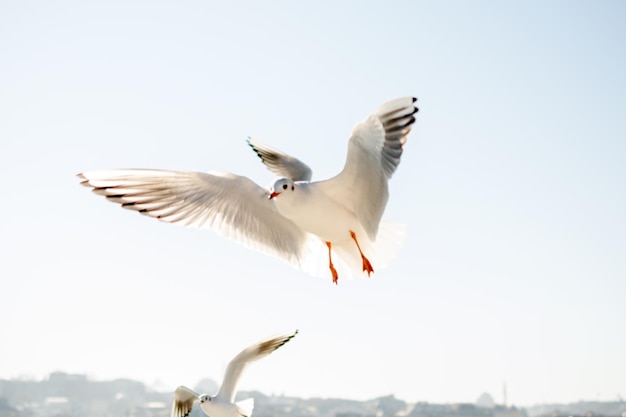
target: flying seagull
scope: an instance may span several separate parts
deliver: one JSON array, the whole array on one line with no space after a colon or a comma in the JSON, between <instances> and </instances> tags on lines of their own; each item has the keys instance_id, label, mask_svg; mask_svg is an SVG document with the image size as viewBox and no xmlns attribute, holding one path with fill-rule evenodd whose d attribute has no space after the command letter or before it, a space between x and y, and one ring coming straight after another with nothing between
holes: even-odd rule
<instances>
[{"instance_id":1,"label":"flying seagull","mask_svg":"<svg viewBox=\"0 0 626 417\"><path fill-rule=\"evenodd\" d=\"M208 417L251 417L254 403L252 398L240 401L234 402L238 380L246 367L249 363L260 359L268 355L292 339L299 332L297 331L290 333L264 340L246 348L231 360L227 367L221 387L216 395L199 394L184 386L179 386L174 393L171 412L171 417L187 417L197 402Z\"/></svg>"},{"instance_id":2,"label":"flying seagull","mask_svg":"<svg viewBox=\"0 0 626 417\"><path fill-rule=\"evenodd\" d=\"M311 183L312 171L303 161L251 139L247 142L270 171L280 177L268 191L248 178L223 171L194 172L148 169L125 169L92 171L78 174L84 185L111 201L162 221L211 229L246 246L280 258L313 275L331 274L333 282L337 284L339 275L336 266L349 276L357 273L371 275L375 266L384 266L402 244L402 226L380 221L389 197L388 182L398 165L418 110L413 97L404 97L387 102L354 128L348 143L347 158L343 169L336 177Z\"/></svg>"}]
</instances>

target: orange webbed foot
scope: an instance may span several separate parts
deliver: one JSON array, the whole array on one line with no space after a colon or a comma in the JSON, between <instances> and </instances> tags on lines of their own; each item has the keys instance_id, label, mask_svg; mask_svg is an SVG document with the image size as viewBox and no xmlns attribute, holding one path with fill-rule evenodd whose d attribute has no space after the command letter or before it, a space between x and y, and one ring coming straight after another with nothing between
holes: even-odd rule
<instances>
[{"instance_id":1,"label":"orange webbed foot","mask_svg":"<svg viewBox=\"0 0 626 417\"><path fill-rule=\"evenodd\" d=\"M330 264L330 268L332 276L332 280L337 286L338 282L338 274L336 270L332 264Z\"/></svg>"},{"instance_id":2,"label":"orange webbed foot","mask_svg":"<svg viewBox=\"0 0 626 417\"><path fill-rule=\"evenodd\" d=\"M368 276L369 277L374 271L374 270L370 262L366 257L362 256L363 266L363 271L367 272Z\"/></svg>"},{"instance_id":3,"label":"orange webbed foot","mask_svg":"<svg viewBox=\"0 0 626 417\"><path fill-rule=\"evenodd\" d=\"M332 246L331 242L325 241L327 242L325 242L328 248L329 262L329 268L331 272L332 276L332 280L337 286L338 282L338 274L332 262L331 251Z\"/></svg>"},{"instance_id":4,"label":"orange webbed foot","mask_svg":"<svg viewBox=\"0 0 626 417\"><path fill-rule=\"evenodd\" d=\"M351 230L350 234L356 245L362 258L362 267L364 272L367 272L369 278L374 271L374 270L369 260L366 258L361 250L360 246L357 239L355 232Z\"/></svg>"}]
</instances>

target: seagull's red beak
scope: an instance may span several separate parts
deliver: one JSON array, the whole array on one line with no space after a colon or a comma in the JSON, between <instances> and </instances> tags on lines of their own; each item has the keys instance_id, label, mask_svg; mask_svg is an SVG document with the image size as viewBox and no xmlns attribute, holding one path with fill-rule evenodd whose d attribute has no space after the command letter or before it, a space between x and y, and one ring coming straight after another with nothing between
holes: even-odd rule
<instances>
[{"instance_id":1,"label":"seagull's red beak","mask_svg":"<svg viewBox=\"0 0 626 417\"><path fill-rule=\"evenodd\" d=\"M281 193L275 191L273 192L269 195L269 199L272 199L276 197Z\"/></svg>"}]
</instances>

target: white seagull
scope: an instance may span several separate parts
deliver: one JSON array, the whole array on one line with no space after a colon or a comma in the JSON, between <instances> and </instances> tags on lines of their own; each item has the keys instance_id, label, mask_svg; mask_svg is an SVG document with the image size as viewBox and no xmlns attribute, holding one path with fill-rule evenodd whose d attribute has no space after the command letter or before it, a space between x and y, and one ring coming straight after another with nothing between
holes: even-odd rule
<instances>
[{"instance_id":1,"label":"white seagull","mask_svg":"<svg viewBox=\"0 0 626 417\"><path fill-rule=\"evenodd\" d=\"M290 333L264 340L246 348L231 360L227 367L221 387L215 397L205 394L201 395L184 386L179 386L174 393L171 412L171 417L187 417L197 401L201 408L208 417L250 417L253 410L254 402L252 398L240 401L234 402L238 380L246 367L249 363L265 357L292 339L299 332L297 331Z\"/></svg>"},{"instance_id":2,"label":"white seagull","mask_svg":"<svg viewBox=\"0 0 626 417\"><path fill-rule=\"evenodd\" d=\"M246 246L278 257L313 275L322 275L330 271L334 284L339 280L336 264L349 276L356 272L371 274L375 266L383 267L402 244L401 227L380 221L389 198L388 181L397 168L417 111L414 98L406 97L390 101L382 105L370 116L355 126L349 141L345 166L339 174L327 180L311 182L312 171L306 164L294 157L250 139L248 143L271 172L281 177L268 191L246 177L222 171L211 171L206 173L149 169L125 169L92 171L78 174L85 186L92 187L93 191L122 206L163 221L211 229Z\"/></svg>"}]
</instances>

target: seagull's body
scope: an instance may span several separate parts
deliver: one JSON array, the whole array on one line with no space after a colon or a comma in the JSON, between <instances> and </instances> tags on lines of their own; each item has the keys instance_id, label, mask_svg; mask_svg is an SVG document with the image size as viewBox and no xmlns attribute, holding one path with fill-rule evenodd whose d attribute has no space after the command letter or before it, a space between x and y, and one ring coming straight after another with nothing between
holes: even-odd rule
<instances>
[{"instance_id":1,"label":"seagull's body","mask_svg":"<svg viewBox=\"0 0 626 417\"><path fill-rule=\"evenodd\" d=\"M296 182L292 193L286 192L282 193L280 198L274 197L276 206L279 212L306 232L314 234L324 241L339 242L348 238L344 229L361 231L362 227L353 213L346 208L329 197L317 187L317 183ZM332 217L325 218L323 222L319 221L320 213L332 213Z\"/></svg>"},{"instance_id":2,"label":"seagull's body","mask_svg":"<svg viewBox=\"0 0 626 417\"><path fill-rule=\"evenodd\" d=\"M248 399L236 402L234 401L236 394L238 381L247 365L268 355L292 339L299 331L294 332L267 339L246 348L231 360L227 367L221 387L216 395L199 394L184 386L179 386L174 393L171 411L171 417L187 417L197 402L208 417L250 417L253 410L253 399Z\"/></svg>"},{"instance_id":3,"label":"seagull's body","mask_svg":"<svg viewBox=\"0 0 626 417\"><path fill-rule=\"evenodd\" d=\"M318 237L325 243L328 249L329 267L334 283L338 282L338 274L332 259L332 251L339 252L344 258L351 259L361 256L362 270L369 274L375 271L370 262L363 254L358 243L357 236L367 236L366 232L354 214L343 205L334 200L324 193L319 183L291 183L287 180L278 180L274 185L273 189L280 188L284 183L288 184L286 191L279 193L273 192L278 211L305 231ZM321 217L325 221L318 221ZM358 255L355 249L358 249Z\"/></svg>"},{"instance_id":4,"label":"seagull's body","mask_svg":"<svg viewBox=\"0 0 626 417\"><path fill-rule=\"evenodd\" d=\"M213 171L206 173L157 170L114 170L86 172L79 175L86 186L129 209L169 222L210 228L249 247L277 256L316 276L325 270L330 271L334 282L339 278L333 260L339 263L344 272L362 271L370 275L374 270L372 264L382 267L400 245L399 229L380 221L388 199L388 180L396 169L418 109L414 106L415 98L407 97L386 102L364 121L356 125L350 138L345 166L339 174L328 180L311 182L312 171L306 164L294 157L250 139L249 144L269 170L280 177L268 191L259 186L246 177L224 172Z\"/></svg>"}]
</instances>

